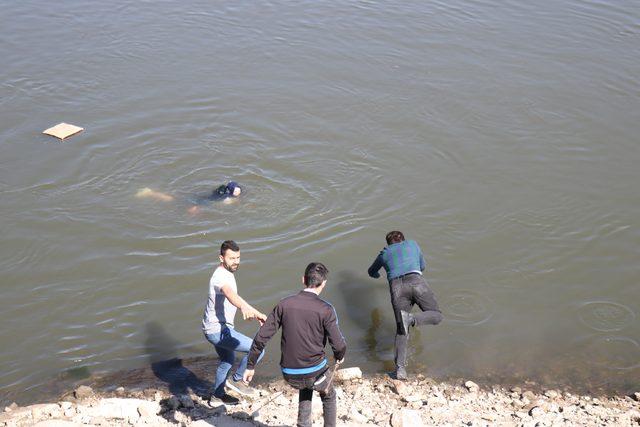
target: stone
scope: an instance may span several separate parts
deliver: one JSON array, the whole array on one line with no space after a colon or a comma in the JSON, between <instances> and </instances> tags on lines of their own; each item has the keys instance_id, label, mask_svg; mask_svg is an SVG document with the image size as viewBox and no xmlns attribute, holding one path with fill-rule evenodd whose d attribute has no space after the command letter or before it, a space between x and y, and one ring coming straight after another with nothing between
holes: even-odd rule
<instances>
[{"instance_id":1,"label":"stone","mask_svg":"<svg viewBox=\"0 0 640 427\"><path fill-rule=\"evenodd\" d=\"M138 413L141 417L146 418L151 417L156 415L155 408L153 405L149 404L140 404L137 409Z\"/></svg>"},{"instance_id":2,"label":"stone","mask_svg":"<svg viewBox=\"0 0 640 427\"><path fill-rule=\"evenodd\" d=\"M410 395L408 396L403 396L402 400L409 403L414 402L421 402L423 399L423 397L419 395Z\"/></svg>"},{"instance_id":3,"label":"stone","mask_svg":"<svg viewBox=\"0 0 640 427\"><path fill-rule=\"evenodd\" d=\"M418 427L424 425L420 416L420 412L416 410L406 409L402 409L393 412L391 416L390 423L392 427Z\"/></svg>"},{"instance_id":4,"label":"stone","mask_svg":"<svg viewBox=\"0 0 640 427\"><path fill-rule=\"evenodd\" d=\"M479 390L479 386L475 383L474 382L469 380L465 382L465 386L469 392L476 392Z\"/></svg>"},{"instance_id":5,"label":"stone","mask_svg":"<svg viewBox=\"0 0 640 427\"><path fill-rule=\"evenodd\" d=\"M357 412L356 408L351 408L348 418L349 420L354 422L358 424L365 424L369 421L368 418L363 415L358 411Z\"/></svg>"},{"instance_id":6,"label":"stone","mask_svg":"<svg viewBox=\"0 0 640 427\"><path fill-rule=\"evenodd\" d=\"M37 405L32 405L28 408L31 408L32 416L34 420L37 420L50 417L57 417L62 416L62 410L59 405L55 404L35 404Z\"/></svg>"},{"instance_id":7,"label":"stone","mask_svg":"<svg viewBox=\"0 0 640 427\"><path fill-rule=\"evenodd\" d=\"M362 370L358 367L349 368L341 369L335 372L334 379L340 381L345 381L357 379L362 379Z\"/></svg>"},{"instance_id":8,"label":"stone","mask_svg":"<svg viewBox=\"0 0 640 427\"><path fill-rule=\"evenodd\" d=\"M557 391L553 390L548 390L544 392L544 394L545 396L551 399L555 399L559 397L559 393Z\"/></svg>"},{"instance_id":9,"label":"stone","mask_svg":"<svg viewBox=\"0 0 640 427\"><path fill-rule=\"evenodd\" d=\"M530 401L534 401L536 398L536 394L531 391L526 391L522 393L522 398L525 399L525 398L529 400Z\"/></svg>"},{"instance_id":10,"label":"stone","mask_svg":"<svg viewBox=\"0 0 640 427\"><path fill-rule=\"evenodd\" d=\"M520 387L513 387L509 390L514 393L520 394L522 391Z\"/></svg>"},{"instance_id":11,"label":"stone","mask_svg":"<svg viewBox=\"0 0 640 427\"><path fill-rule=\"evenodd\" d=\"M282 394L281 393L273 402L278 406L284 406L289 405L290 401L287 397Z\"/></svg>"},{"instance_id":12,"label":"stone","mask_svg":"<svg viewBox=\"0 0 640 427\"><path fill-rule=\"evenodd\" d=\"M83 385L79 387L74 391L74 396L78 399L84 399L89 397L93 395L93 390L90 386Z\"/></svg>"},{"instance_id":13,"label":"stone","mask_svg":"<svg viewBox=\"0 0 640 427\"><path fill-rule=\"evenodd\" d=\"M19 408L19 406L16 402L12 402L9 406L5 407L5 412L10 412L15 410Z\"/></svg>"},{"instance_id":14,"label":"stone","mask_svg":"<svg viewBox=\"0 0 640 427\"><path fill-rule=\"evenodd\" d=\"M540 417L541 416L545 414L545 412L542 408L538 406L535 406L529 410L529 415L534 418Z\"/></svg>"},{"instance_id":15,"label":"stone","mask_svg":"<svg viewBox=\"0 0 640 427\"><path fill-rule=\"evenodd\" d=\"M140 399L107 398L102 400L98 406L86 408L82 412L93 417L103 417L109 419L132 420L137 420L140 416L138 409L141 405L146 405L149 411L153 413L159 413L161 408L159 403Z\"/></svg>"},{"instance_id":16,"label":"stone","mask_svg":"<svg viewBox=\"0 0 640 427\"><path fill-rule=\"evenodd\" d=\"M195 407L195 405L193 399L188 395L183 394L178 396L178 399L183 407L187 409L191 409Z\"/></svg>"},{"instance_id":17,"label":"stone","mask_svg":"<svg viewBox=\"0 0 640 427\"><path fill-rule=\"evenodd\" d=\"M177 397L173 396L172 396L167 399L163 401L166 406L169 410L175 410L179 408L180 404L180 402Z\"/></svg>"},{"instance_id":18,"label":"stone","mask_svg":"<svg viewBox=\"0 0 640 427\"><path fill-rule=\"evenodd\" d=\"M125 388L121 386L117 388L116 388L115 392L116 396L120 397L124 397L125 393Z\"/></svg>"},{"instance_id":19,"label":"stone","mask_svg":"<svg viewBox=\"0 0 640 427\"><path fill-rule=\"evenodd\" d=\"M65 401L61 401L63 402L59 402L59 404L60 408L66 411L67 410L71 409L73 405L71 402Z\"/></svg>"},{"instance_id":20,"label":"stone","mask_svg":"<svg viewBox=\"0 0 640 427\"><path fill-rule=\"evenodd\" d=\"M33 427L79 427L83 425L71 421L63 420L47 420L43 421L40 421L33 425Z\"/></svg>"},{"instance_id":21,"label":"stone","mask_svg":"<svg viewBox=\"0 0 640 427\"><path fill-rule=\"evenodd\" d=\"M401 396L408 394L409 388L406 384L405 382L397 380L392 380L392 385L391 390L398 395Z\"/></svg>"},{"instance_id":22,"label":"stone","mask_svg":"<svg viewBox=\"0 0 640 427\"><path fill-rule=\"evenodd\" d=\"M633 399L638 402L640 402L640 392L635 392L633 395Z\"/></svg>"}]
</instances>

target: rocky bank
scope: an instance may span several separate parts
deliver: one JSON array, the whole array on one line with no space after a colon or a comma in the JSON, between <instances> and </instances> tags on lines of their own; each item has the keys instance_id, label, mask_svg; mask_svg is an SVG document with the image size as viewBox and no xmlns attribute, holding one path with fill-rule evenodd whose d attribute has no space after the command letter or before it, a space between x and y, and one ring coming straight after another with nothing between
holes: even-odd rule
<instances>
[{"instance_id":1,"label":"rocky bank","mask_svg":"<svg viewBox=\"0 0 640 427\"><path fill-rule=\"evenodd\" d=\"M475 426L502 425L535 426L574 425L589 426L640 426L640 391L631 396L598 397L574 394L558 390L534 390L526 385L519 387L481 387L471 381L462 380L451 383L438 382L420 375L404 383L385 376L363 378L359 368L348 368L338 372L336 380L339 425L353 426L368 425L402 427L428 425ZM297 392L280 380L269 383L255 386L260 392L252 399L244 399L241 404L233 406L217 404L193 393L173 395L167 389L155 388L138 389L119 387L110 392L97 392L85 385L62 397L59 402L39 404L21 407L14 404L7 407L0 417L0 426L35 426L39 427L175 425L196 427L219 426L295 426L297 410ZM314 425L322 425L322 412L320 400L316 395L314 399Z\"/></svg>"}]
</instances>

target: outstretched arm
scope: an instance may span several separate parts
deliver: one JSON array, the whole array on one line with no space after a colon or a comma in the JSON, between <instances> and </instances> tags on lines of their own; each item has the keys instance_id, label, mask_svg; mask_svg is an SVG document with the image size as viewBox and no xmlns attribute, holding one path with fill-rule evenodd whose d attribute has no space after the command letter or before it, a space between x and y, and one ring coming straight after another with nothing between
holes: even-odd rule
<instances>
[{"instance_id":1,"label":"outstretched arm","mask_svg":"<svg viewBox=\"0 0 640 427\"><path fill-rule=\"evenodd\" d=\"M383 267L382 254L381 252L376 258L372 264L368 269L368 275L373 278L379 278L380 276L379 272L378 271Z\"/></svg>"},{"instance_id":2,"label":"outstretched arm","mask_svg":"<svg viewBox=\"0 0 640 427\"><path fill-rule=\"evenodd\" d=\"M256 318L261 324L267 319L266 315L260 312L253 307L249 304L232 289L230 285L224 285L220 288L225 296L233 305L241 310L244 320Z\"/></svg>"},{"instance_id":3,"label":"outstretched arm","mask_svg":"<svg viewBox=\"0 0 640 427\"><path fill-rule=\"evenodd\" d=\"M282 310L278 304L269 315L258 331L253 341L248 355L247 368L243 376L243 382L248 383L252 380L255 370L255 366L261 353L264 349L267 343L273 336L281 326Z\"/></svg>"}]
</instances>

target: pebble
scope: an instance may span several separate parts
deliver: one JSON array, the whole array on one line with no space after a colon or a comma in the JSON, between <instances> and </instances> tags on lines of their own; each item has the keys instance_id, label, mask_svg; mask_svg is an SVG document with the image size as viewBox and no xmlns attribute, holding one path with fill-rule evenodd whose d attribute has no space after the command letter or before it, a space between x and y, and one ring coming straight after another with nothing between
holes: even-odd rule
<instances>
[{"instance_id":1,"label":"pebble","mask_svg":"<svg viewBox=\"0 0 640 427\"><path fill-rule=\"evenodd\" d=\"M540 407L539 406L535 406L529 410L529 415L534 418L540 417L540 416L544 415L545 411Z\"/></svg>"},{"instance_id":2,"label":"pebble","mask_svg":"<svg viewBox=\"0 0 640 427\"><path fill-rule=\"evenodd\" d=\"M465 382L465 386L469 392L475 392L479 390L479 386L475 383L474 382L469 380Z\"/></svg>"},{"instance_id":3,"label":"pebble","mask_svg":"<svg viewBox=\"0 0 640 427\"><path fill-rule=\"evenodd\" d=\"M553 390L546 390L544 394L545 396L551 399L555 399L555 398L559 397L559 393L557 391Z\"/></svg>"},{"instance_id":4,"label":"pebble","mask_svg":"<svg viewBox=\"0 0 640 427\"><path fill-rule=\"evenodd\" d=\"M83 385L79 387L74 391L74 396L78 399L84 399L89 397L94 394L93 393L93 389L91 387L84 385Z\"/></svg>"}]
</instances>

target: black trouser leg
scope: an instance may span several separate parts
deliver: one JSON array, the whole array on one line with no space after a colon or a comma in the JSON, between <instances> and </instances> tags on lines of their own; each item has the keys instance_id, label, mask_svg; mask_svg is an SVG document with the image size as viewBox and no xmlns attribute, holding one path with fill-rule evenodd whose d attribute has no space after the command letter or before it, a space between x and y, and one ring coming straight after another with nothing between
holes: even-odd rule
<instances>
[{"instance_id":1,"label":"black trouser leg","mask_svg":"<svg viewBox=\"0 0 640 427\"><path fill-rule=\"evenodd\" d=\"M297 427L312 427L312 404L313 390L306 388L299 391L299 403L298 410Z\"/></svg>"},{"instance_id":2,"label":"black trouser leg","mask_svg":"<svg viewBox=\"0 0 640 427\"><path fill-rule=\"evenodd\" d=\"M299 390L299 398L297 426L302 427L312 427L312 401L314 384L318 377L322 375L326 370L307 378L298 378L295 376L285 375L285 380L293 387ZM336 393L332 384L326 393L320 393L323 406L323 411L324 425L328 427L335 427L337 420L337 410Z\"/></svg>"},{"instance_id":3,"label":"black trouser leg","mask_svg":"<svg viewBox=\"0 0 640 427\"><path fill-rule=\"evenodd\" d=\"M428 325L437 325L442 321L443 317L433 292L422 276L413 275L409 283L412 289L412 299L419 307L421 311L413 315L415 322L415 326Z\"/></svg>"},{"instance_id":4,"label":"black trouser leg","mask_svg":"<svg viewBox=\"0 0 640 427\"><path fill-rule=\"evenodd\" d=\"M390 285L391 300L397 327L395 341L395 358L394 360L397 368L406 369L406 365L408 338L408 334L405 335L403 330L402 323L401 311L411 311L412 303L410 288L403 283L403 278L393 279Z\"/></svg>"},{"instance_id":5,"label":"black trouser leg","mask_svg":"<svg viewBox=\"0 0 640 427\"><path fill-rule=\"evenodd\" d=\"M323 418L325 427L335 427L337 420L337 410L336 393L332 384L326 394L320 393L320 395L323 405Z\"/></svg>"}]
</instances>

